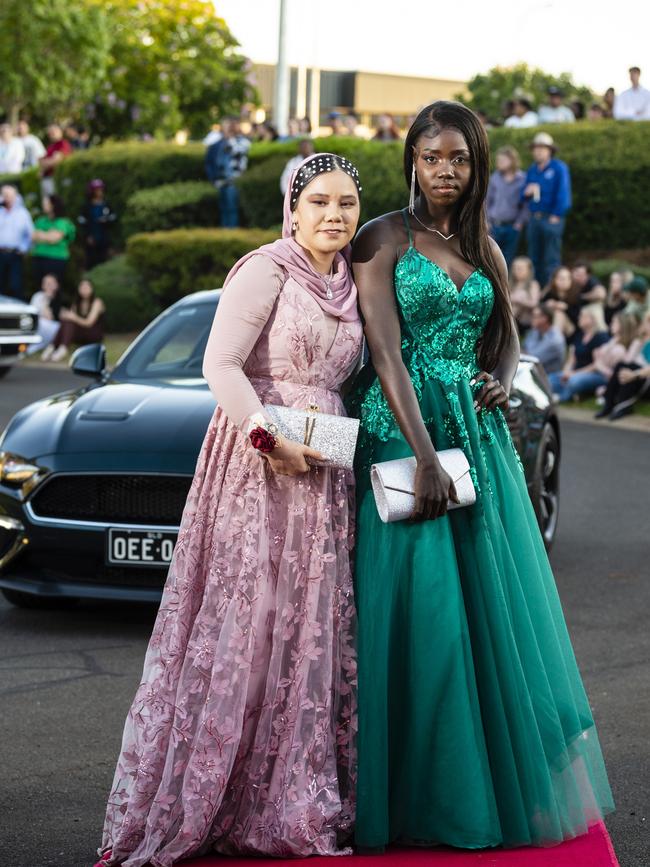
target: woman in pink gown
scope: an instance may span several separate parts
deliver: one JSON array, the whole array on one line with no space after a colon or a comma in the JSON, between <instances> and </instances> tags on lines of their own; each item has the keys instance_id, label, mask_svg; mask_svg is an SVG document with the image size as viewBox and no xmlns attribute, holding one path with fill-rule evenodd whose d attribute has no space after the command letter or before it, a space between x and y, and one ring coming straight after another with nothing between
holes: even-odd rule
<instances>
[{"instance_id":1,"label":"woman in pink gown","mask_svg":"<svg viewBox=\"0 0 650 867\"><path fill-rule=\"evenodd\" d=\"M145 663L142 681L129 712L106 816L100 865L169 867L184 858L207 852L283 856L336 855L349 837L354 816L356 698L355 613L350 565L354 510L352 473L346 470L308 465L316 452L284 439L267 455L256 450L248 433L265 425L264 403L304 408L315 403L324 413L345 414L339 390L353 372L361 352L362 332L347 252L359 218L359 185L357 169L337 156L317 154L297 169L286 196L283 239L258 250L238 262L226 282L205 353L204 372L218 405L203 443Z\"/></svg>"}]
</instances>

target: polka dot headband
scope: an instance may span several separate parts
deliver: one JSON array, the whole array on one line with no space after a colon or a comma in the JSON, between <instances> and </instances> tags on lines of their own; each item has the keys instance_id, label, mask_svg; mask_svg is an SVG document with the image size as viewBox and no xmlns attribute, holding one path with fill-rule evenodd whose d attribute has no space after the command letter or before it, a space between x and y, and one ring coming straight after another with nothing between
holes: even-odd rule
<instances>
[{"instance_id":1,"label":"polka dot headband","mask_svg":"<svg viewBox=\"0 0 650 867\"><path fill-rule=\"evenodd\" d=\"M295 208L297 201L305 186L316 177L321 174L337 170L342 170L352 178L357 188L358 192L362 192L358 170L350 161L343 157L325 153L314 155L310 160L306 161L296 173L291 189L290 205L292 210Z\"/></svg>"}]
</instances>

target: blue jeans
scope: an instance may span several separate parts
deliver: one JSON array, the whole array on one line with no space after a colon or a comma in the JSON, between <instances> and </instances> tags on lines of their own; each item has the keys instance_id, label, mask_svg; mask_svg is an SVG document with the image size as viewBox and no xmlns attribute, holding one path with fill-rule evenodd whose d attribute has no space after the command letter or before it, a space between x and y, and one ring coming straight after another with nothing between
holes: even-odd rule
<instances>
[{"instance_id":1,"label":"blue jeans","mask_svg":"<svg viewBox=\"0 0 650 867\"><path fill-rule=\"evenodd\" d=\"M499 246L504 256L508 269L516 255L518 247L520 235L520 230L514 228L514 224L505 224L501 225L496 225L492 227L490 233Z\"/></svg>"},{"instance_id":2,"label":"blue jeans","mask_svg":"<svg viewBox=\"0 0 650 867\"><path fill-rule=\"evenodd\" d=\"M0 252L0 294L4 294L21 300L24 299L23 274L23 257L20 253L12 251L13 252Z\"/></svg>"},{"instance_id":3,"label":"blue jeans","mask_svg":"<svg viewBox=\"0 0 650 867\"><path fill-rule=\"evenodd\" d=\"M593 394L598 387L602 385L606 385L608 381L602 373L595 371L582 372L578 370L571 375L570 379L566 382L561 382L561 371L549 374L549 380L553 393L559 395L559 400L563 402L571 400L574 395Z\"/></svg>"},{"instance_id":4,"label":"blue jeans","mask_svg":"<svg viewBox=\"0 0 650 867\"><path fill-rule=\"evenodd\" d=\"M239 227L239 192L236 186L230 182L226 182L219 190L219 201L220 223L222 227Z\"/></svg>"},{"instance_id":5,"label":"blue jeans","mask_svg":"<svg viewBox=\"0 0 650 867\"><path fill-rule=\"evenodd\" d=\"M528 249L528 254L533 263L535 277L543 288L547 284L553 271L561 265L562 239L565 226L565 219L561 217L558 223L551 223L546 215L536 218L535 213L531 213L527 231Z\"/></svg>"}]
</instances>

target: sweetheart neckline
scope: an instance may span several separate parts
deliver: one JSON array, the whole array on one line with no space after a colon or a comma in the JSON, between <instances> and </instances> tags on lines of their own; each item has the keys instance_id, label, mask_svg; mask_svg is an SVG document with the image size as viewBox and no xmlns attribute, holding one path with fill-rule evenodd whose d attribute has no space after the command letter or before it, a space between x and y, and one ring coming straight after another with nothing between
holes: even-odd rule
<instances>
[{"instance_id":1,"label":"sweetheart neckline","mask_svg":"<svg viewBox=\"0 0 650 867\"><path fill-rule=\"evenodd\" d=\"M467 277L459 289L457 285L449 273L444 268L421 252L414 246L410 244L406 251L397 259L396 268L410 250L414 251L416 255L423 259L440 272L449 282L458 296L460 296L469 281L474 275L483 273L476 267Z\"/></svg>"}]
</instances>

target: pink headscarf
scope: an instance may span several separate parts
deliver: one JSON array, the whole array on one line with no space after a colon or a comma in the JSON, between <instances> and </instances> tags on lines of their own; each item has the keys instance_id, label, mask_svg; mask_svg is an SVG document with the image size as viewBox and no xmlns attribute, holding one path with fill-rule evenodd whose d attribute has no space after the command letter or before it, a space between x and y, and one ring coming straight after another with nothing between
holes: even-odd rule
<instances>
[{"instance_id":1,"label":"pink headscarf","mask_svg":"<svg viewBox=\"0 0 650 867\"><path fill-rule=\"evenodd\" d=\"M322 153L310 156L299 165L292 173L284 200L282 238L248 253L235 264L224 281L224 288L247 260L256 255L266 255L287 271L305 290L309 292L325 312L344 321L352 321L358 318L357 305L357 289L353 279L350 263L351 248L349 244L341 251L336 254L333 264L333 275L329 287L333 298L328 298L325 280L313 267L305 250L292 238L292 217L291 200L292 188L297 174L307 162L335 155ZM316 171L310 180L321 172Z\"/></svg>"}]
</instances>

